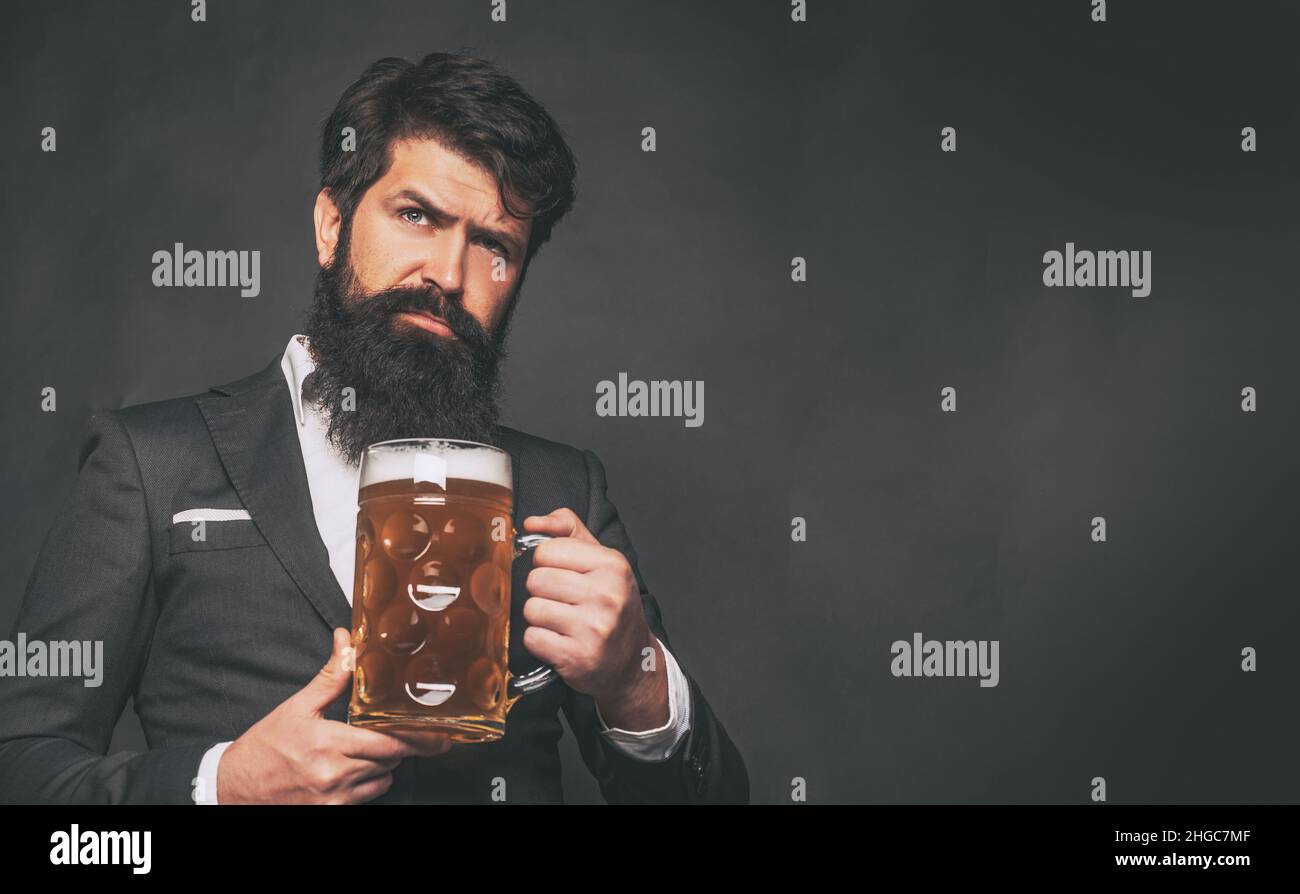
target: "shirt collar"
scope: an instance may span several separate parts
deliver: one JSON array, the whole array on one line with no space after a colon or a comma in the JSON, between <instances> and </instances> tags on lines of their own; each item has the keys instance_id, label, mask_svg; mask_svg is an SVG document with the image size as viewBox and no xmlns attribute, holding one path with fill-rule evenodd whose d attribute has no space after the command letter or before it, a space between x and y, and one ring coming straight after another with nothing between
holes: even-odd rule
<instances>
[{"instance_id":1,"label":"shirt collar","mask_svg":"<svg viewBox=\"0 0 1300 894\"><path fill-rule=\"evenodd\" d=\"M295 417L299 427L305 426L306 422L302 398L302 389L304 380L314 370L315 365L307 350L308 340L305 335L295 334L290 340L282 358L281 366L290 390Z\"/></svg>"}]
</instances>

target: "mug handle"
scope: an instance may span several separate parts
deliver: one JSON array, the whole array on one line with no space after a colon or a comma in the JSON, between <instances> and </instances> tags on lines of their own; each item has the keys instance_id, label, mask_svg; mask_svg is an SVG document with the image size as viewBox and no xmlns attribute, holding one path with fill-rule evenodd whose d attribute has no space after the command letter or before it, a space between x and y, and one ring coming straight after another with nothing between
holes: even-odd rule
<instances>
[{"instance_id":1,"label":"mug handle","mask_svg":"<svg viewBox=\"0 0 1300 894\"><path fill-rule=\"evenodd\" d=\"M530 693L538 691L560 678L551 666L543 664L533 670L518 676L511 675L507 688L506 698L507 708L511 706L520 698ZM525 553L548 540L555 539L550 535L533 533L524 535L516 535L513 539L513 559L517 559Z\"/></svg>"}]
</instances>

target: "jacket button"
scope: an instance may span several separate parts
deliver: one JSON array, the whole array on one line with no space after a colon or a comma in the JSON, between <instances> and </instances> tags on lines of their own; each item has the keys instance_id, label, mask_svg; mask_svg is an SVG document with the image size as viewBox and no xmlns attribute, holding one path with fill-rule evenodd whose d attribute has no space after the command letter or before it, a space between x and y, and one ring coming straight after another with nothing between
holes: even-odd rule
<instances>
[{"instance_id":1,"label":"jacket button","mask_svg":"<svg viewBox=\"0 0 1300 894\"><path fill-rule=\"evenodd\" d=\"M688 760L688 765L694 778L694 784L695 794L698 796L702 795L705 787L705 773L703 764L697 757L693 756Z\"/></svg>"}]
</instances>

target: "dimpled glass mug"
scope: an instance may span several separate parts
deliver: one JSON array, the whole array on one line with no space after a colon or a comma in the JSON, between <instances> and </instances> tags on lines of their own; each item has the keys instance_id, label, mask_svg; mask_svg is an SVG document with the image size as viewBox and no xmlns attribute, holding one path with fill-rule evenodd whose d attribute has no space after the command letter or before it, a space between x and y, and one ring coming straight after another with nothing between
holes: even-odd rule
<instances>
[{"instance_id":1,"label":"dimpled glass mug","mask_svg":"<svg viewBox=\"0 0 1300 894\"><path fill-rule=\"evenodd\" d=\"M511 677L508 666L512 562L550 536L540 534L518 535L513 526L512 460L507 452L481 443L446 439L404 439L373 444L364 451L360 465L352 630L356 657L348 723L362 727L446 732L454 743L490 742L503 737L507 713L520 697L559 679L554 670L544 665L523 676Z\"/></svg>"}]
</instances>

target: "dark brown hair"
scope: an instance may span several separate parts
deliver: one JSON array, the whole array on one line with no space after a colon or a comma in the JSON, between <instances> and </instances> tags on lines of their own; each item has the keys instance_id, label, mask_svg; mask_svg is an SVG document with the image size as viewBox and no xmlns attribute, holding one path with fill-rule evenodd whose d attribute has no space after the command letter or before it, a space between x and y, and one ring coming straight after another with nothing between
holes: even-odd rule
<instances>
[{"instance_id":1,"label":"dark brown hair","mask_svg":"<svg viewBox=\"0 0 1300 894\"><path fill-rule=\"evenodd\" d=\"M571 209L575 200L576 161L553 118L512 77L489 61L462 53L430 53L417 64L396 57L378 60L345 90L322 130L320 162L321 187L327 189L342 215L345 231L365 191L387 172L392 162L391 146L396 139L433 139L495 176L502 206L511 216L534 218L524 265L550 237L554 225ZM351 126L356 132L356 151L343 151L343 128Z\"/></svg>"}]
</instances>

